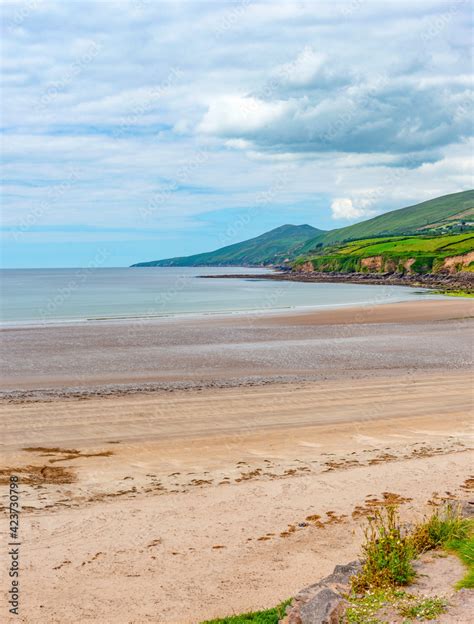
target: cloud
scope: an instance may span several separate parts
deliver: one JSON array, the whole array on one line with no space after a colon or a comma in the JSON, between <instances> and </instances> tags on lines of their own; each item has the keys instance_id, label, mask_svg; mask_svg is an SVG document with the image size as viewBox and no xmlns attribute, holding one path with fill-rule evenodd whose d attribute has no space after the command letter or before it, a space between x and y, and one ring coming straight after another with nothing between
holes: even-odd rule
<instances>
[{"instance_id":1,"label":"cloud","mask_svg":"<svg viewBox=\"0 0 474 624\"><path fill-rule=\"evenodd\" d=\"M278 124L279 120L283 120L291 109L291 103L280 101L266 102L250 96L236 96L230 95L221 97L211 103L208 110L198 128L201 132L225 136L234 134L245 135L252 133L270 125Z\"/></svg>"},{"instance_id":2,"label":"cloud","mask_svg":"<svg viewBox=\"0 0 474 624\"><path fill-rule=\"evenodd\" d=\"M327 86L322 93L318 90L288 92L284 100L276 90L265 100L247 96L221 97L211 103L198 130L228 139L242 139L251 141L263 151L285 150L296 152L325 152L413 154L435 149L461 141L472 134L472 122L470 116L472 112L473 92L461 81L445 76L440 90L441 78L416 82L409 76L391 78L386 74L369 76L354 76L349 84ZM306 71L303 77L308 78L310 74ZM301 72L296 75L301 80Z\"/></svg>"},{"instance_id":3,"label":"cloud","mask_svg":"<svg viewBox=\"0 0 474 624\"><path fill-rule=\"evenodd\" d=\"M56 0L2 3L3 126L4 221L10 228L26 223L36 213L35 226L113 226L127 228L146 226L168 233L185 222L195 232L196 219L224 222L233 211L253 210L255 229L276 213L300 222L298 209L316 226L331 227L333 218L350 221L471 186L473 95L471 77L470 7L467 2L389 0L304 2L235 1L230 3L123 1L119 3L88 1L66 3ZM273 187L284 171L286 178L264 207L257 199ZM155 207L144 222L142 215L150 205ZM59 187L63 189L57 201L51 201ZM79 171L71 185L71 172Z\"/></svg>"},{"instance_id":4,"label":"cloud","mask_svg":"<svg viewBox=\"0 0 474 624\"><path fill-rule=\"evenodd\" d=\"M369 200L360 199L355 201L350 198L335 198L331 204L332 218L338 220L340 219L352 221L373 216L375 213L369 206L373 203Z\"/></svg>"}]
</instances>

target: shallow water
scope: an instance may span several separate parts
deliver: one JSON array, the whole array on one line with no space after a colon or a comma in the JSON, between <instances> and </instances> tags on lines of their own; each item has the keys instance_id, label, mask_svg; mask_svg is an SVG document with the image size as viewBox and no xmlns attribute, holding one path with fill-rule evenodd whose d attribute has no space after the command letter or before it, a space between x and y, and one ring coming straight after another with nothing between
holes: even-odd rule
<instances>
[{"instance_id":1,"label":"shallow water","mask_svg":"<svg viewBox=\"0 0 474 624\"><path fill-rule=\"evenodd\" d=\"M425 290L396 286L321 283L317 284L258 279L268 270L234 267L192 267L186 268L9 269L0 271L1 298L0 322L4 324L71 321L191 314L231 313L313 307L384 303L422 298L441 298ZM255 273L255 279L200 279L199 275L231 274L229 273Z\"/></svg>"}]
</instances>

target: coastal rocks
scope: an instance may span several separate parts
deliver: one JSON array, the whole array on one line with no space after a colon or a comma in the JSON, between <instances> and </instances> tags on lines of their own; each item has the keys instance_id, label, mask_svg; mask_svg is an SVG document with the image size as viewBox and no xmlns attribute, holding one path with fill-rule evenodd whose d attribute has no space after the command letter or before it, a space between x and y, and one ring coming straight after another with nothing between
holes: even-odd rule
<instances>
[{"instance_id":1,"label":"coastal rocks","mask_svg":"<svg viewBox=\"0 0 474 624\"><path fill-rule=\"evenodd\" d=\"M333 573L320 581L303 589L296 595L291 604L287 609L287 614L280 624L338 624L346 608L347 603L342 596L350 590L350 579L360 568L360 562L355 561L345 565L337 565L334 569Z\"/></svg>"},{"instance_id":2,"label":"coastal rocks","mask_svg":"<svg viewBox=\"0 0 474 624\"><path fill-rule=\"evenodd\" d=\"M465 290L469 292L474 291L474 272L462 271L455 273L442 272L421 274L410 272L383 272L346 273L335 271L319 271L309 270L309 262L302 266L307 266L306 271L298 270L261 274L260 279L280 281L295 281L313 283L352 283L382 285L398 285L416 287L434 288L442 290ZM251 274L229 274L225 275L208 275L200 277L207 278L228 278L239 279L256 277Z\"/></svg>"}]
</instances>

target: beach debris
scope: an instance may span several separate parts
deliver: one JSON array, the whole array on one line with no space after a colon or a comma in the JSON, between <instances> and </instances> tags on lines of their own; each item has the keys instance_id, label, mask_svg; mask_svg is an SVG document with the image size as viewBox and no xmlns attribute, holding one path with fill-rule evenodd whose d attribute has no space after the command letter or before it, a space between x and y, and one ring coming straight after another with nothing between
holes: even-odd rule
<instances>
[{"instance_id":1,"label":"beach debris","mask_svg":"<svg viewBox=\"0 0 474 624\"><path fill-rule=\"evenodd\" d=\"M366 497L364 505L357 505L352 512L352 518L356 519L370 515L376 508L391 506L397 506L403 504L412 500L412 499L393 492L382 492L382 498L376 498L373 494Z\"/></svg>"},{"instance_id":2,"label":"beach debris","mask_svg":"<svg viewBox=\"0 0 474 624\"><path fill-rule=\"evenodd\" d=\"M76 475L71 469L62 467L42 466L27 465L20 467L8 467L0 470L0 484L5 484L9 482L11 474L21 475L21 483L27 485L50 484L70 484L76 481Z\"/></svg>"}]
</instances>

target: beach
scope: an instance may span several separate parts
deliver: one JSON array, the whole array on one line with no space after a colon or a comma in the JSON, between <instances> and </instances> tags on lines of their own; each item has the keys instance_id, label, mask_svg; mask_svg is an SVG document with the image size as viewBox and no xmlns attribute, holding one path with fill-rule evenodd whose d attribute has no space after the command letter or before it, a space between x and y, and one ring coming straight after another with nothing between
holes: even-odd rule
<instances>
[{"instance_id":1,"label":"beach","mask_svg":"<svg viewBox=\"0 0 474 624\"><path fill-rule=\"evenodd\" d=\"M361 306L342 306L309 310L179 316L151 320L142 318L119 321L98 321L4 328L0 331L3 358L0 391L24 397L84 396L163 389L239 386L289 381L362 378L402 370L408 374L415 371L469 369L472 353L470 330L474 305L471 300L459 298L432 300Z\"/></svg>"},{"instance_id":2,"label":"beach","mask_svg":"<svg viewBox=\"0 0 474 624\"><path fill-rule=\"evenodd\" d=\"M414 520L444 500L464 500L472 494L472 299L453 298L357 307L256 314L7 328L1 332L4 353L8 352L2 383L2 484L13 472L21 481L22 610L43 622L97 622L189 624L224 615L273 606L358 555L366 516L377 506L397 501L404 520ZM22 614L16 621L37 621Z\"/></svg>"}]
</instances>

